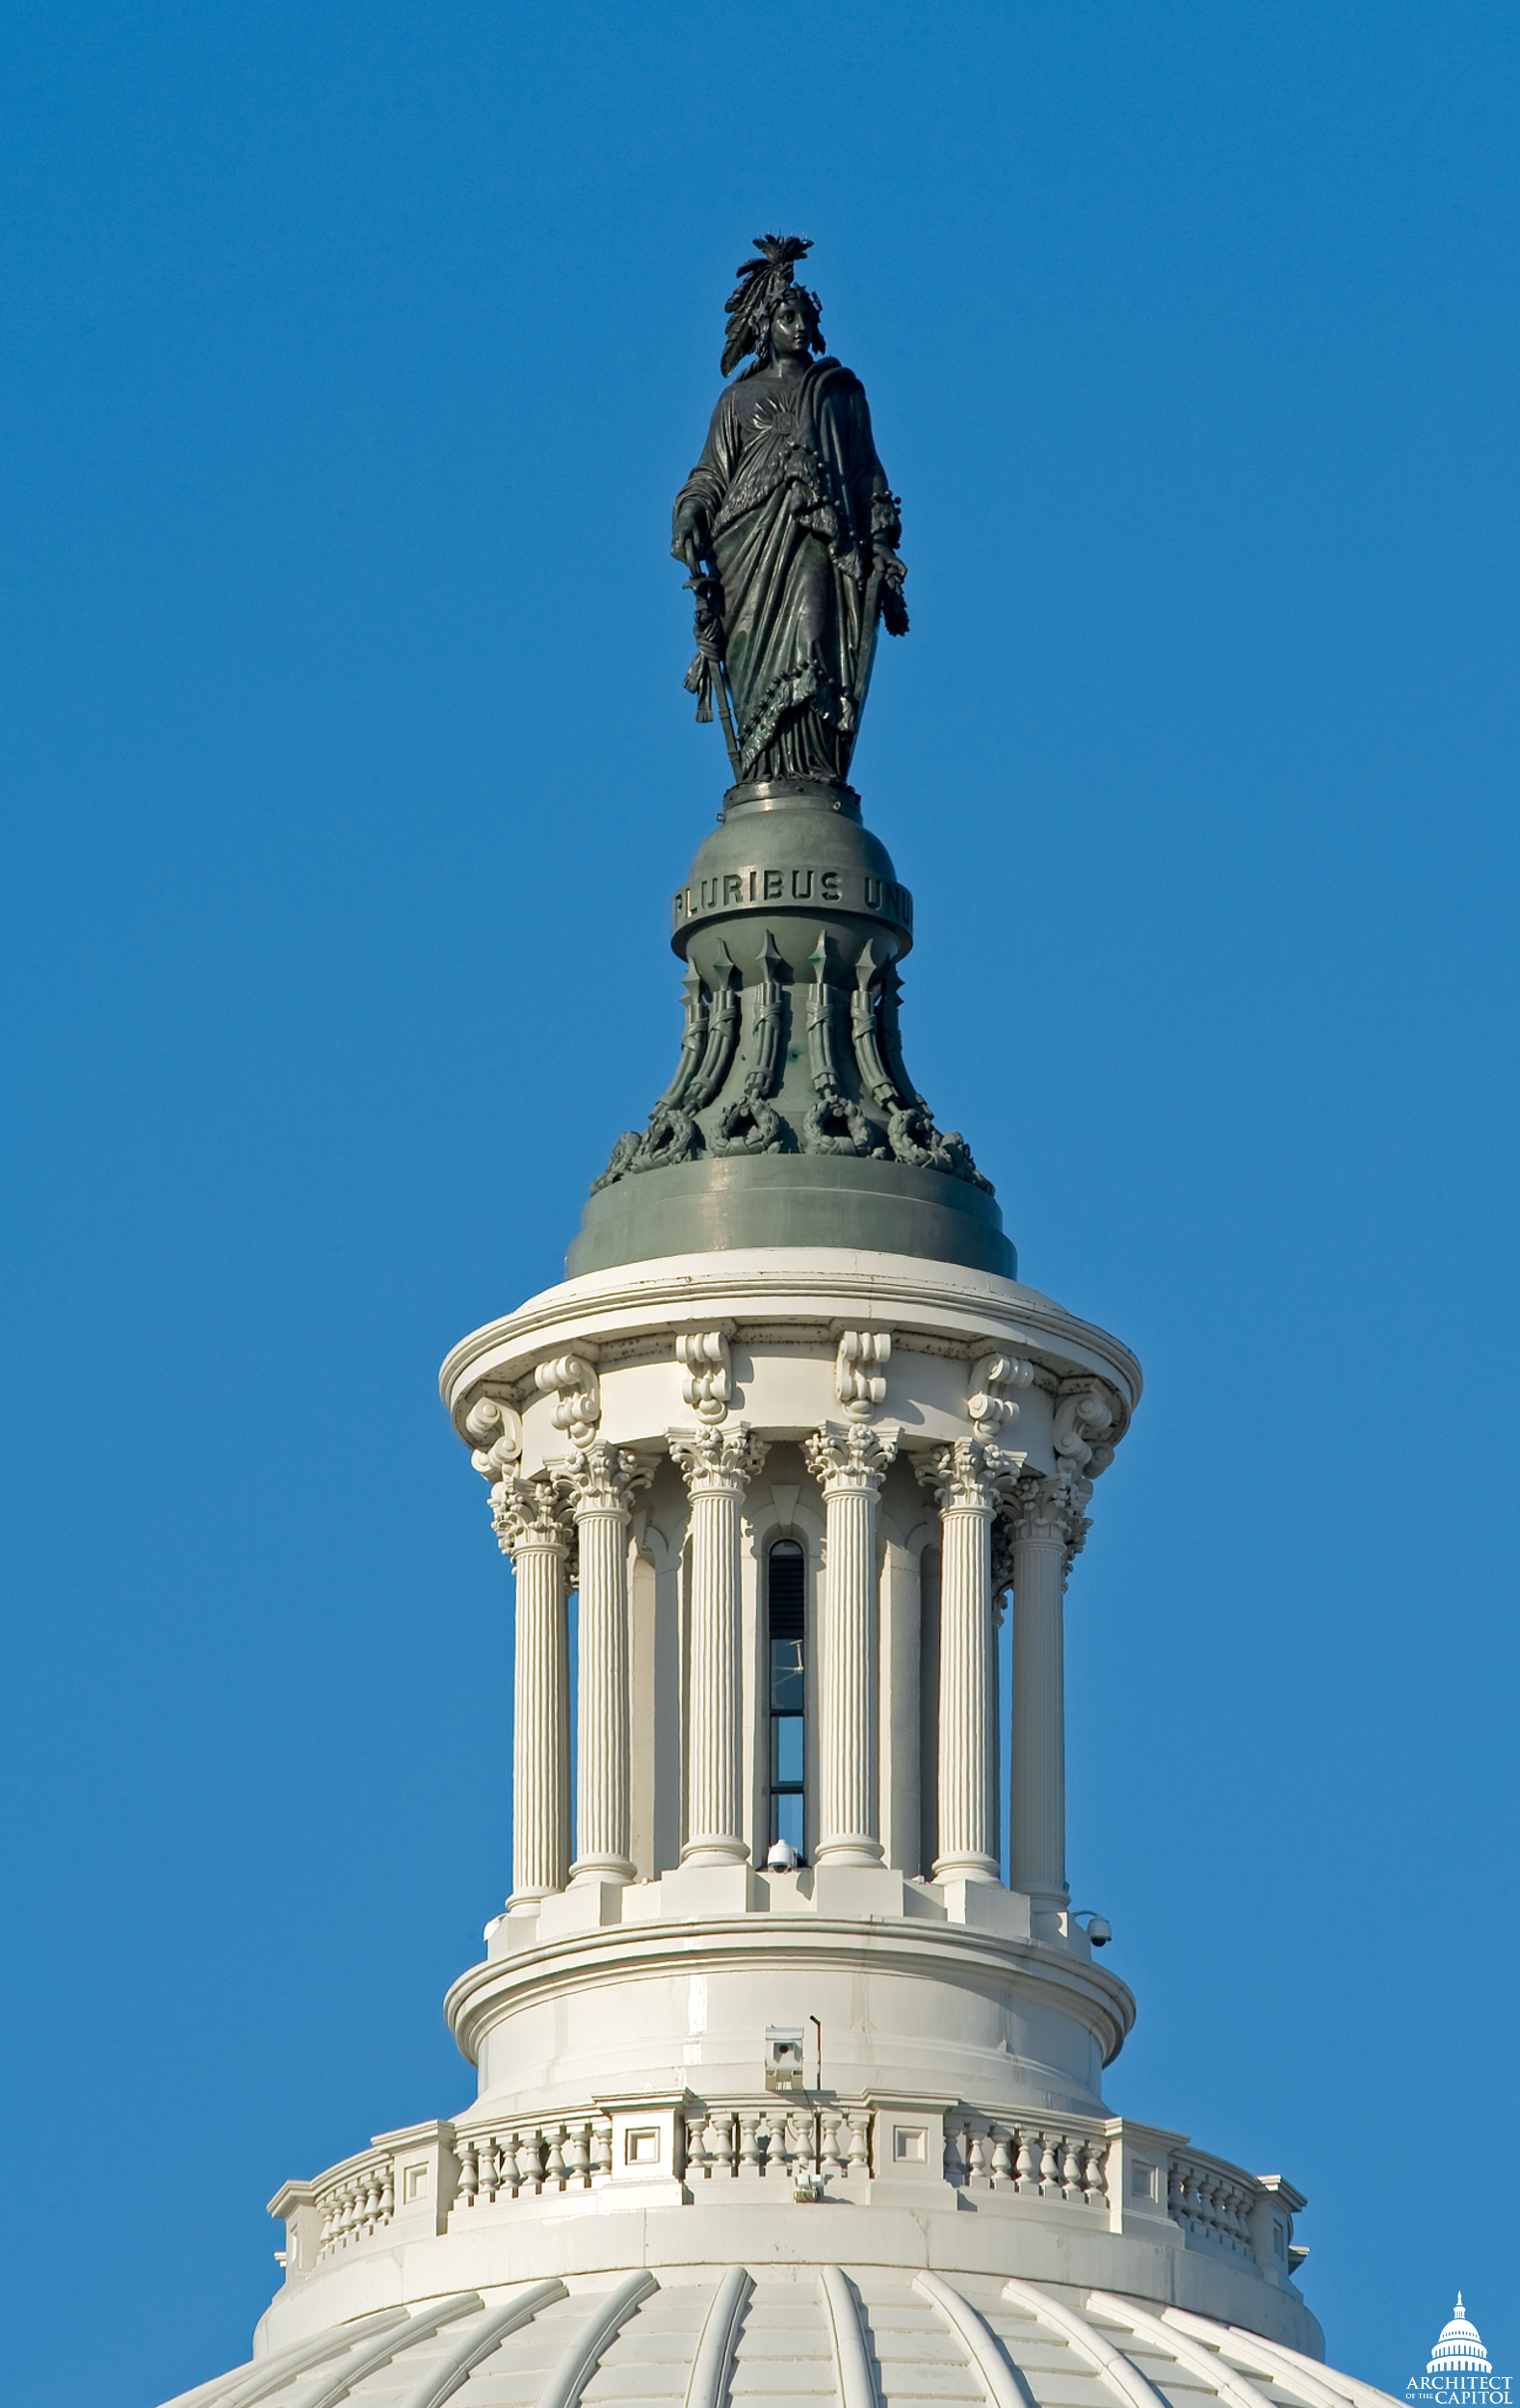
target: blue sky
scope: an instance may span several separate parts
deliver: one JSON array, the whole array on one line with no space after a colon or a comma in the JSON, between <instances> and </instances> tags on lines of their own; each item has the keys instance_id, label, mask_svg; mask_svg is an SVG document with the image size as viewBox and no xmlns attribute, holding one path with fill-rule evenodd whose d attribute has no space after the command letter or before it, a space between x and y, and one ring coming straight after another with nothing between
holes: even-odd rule
<instances>
[{"instance_id":1,"label":"blue sky","mask_svg":"<svg viewBox=\"0 0 1520 2408\"><path fill-rule=\"evenodd\" d=\"M1135 1344L1150 1382L1070 1593L1071 1871L1141 2003L1112 2101L1309 2191L1307 2291L1339 2364L1401 2391L1462 2289L1499 2367L1520 2369L1514 2292L1515 1670L1513 1533L1517 30L1507 5L771 6L761 19L670 7L48 5L0 34L4 788L6 1805L7 2362L17 2398L140 2408L241 2358L276 2274L264 2200L385 2129L461 2106L469 2090L438 2008L506 1886L511 1584L432 1385L447 1346L556 1276L591 1175L668 1079L678 1014L664 912L724 780L681 687L690 628L667 518L717 392L721 301L753 233L807 230L830 345L863 375L904 517L913 634L880 660L856 777L918 904L905 1016L915 1075L995 1178L1028 1279Z\"/></svg>"}]
</instances>

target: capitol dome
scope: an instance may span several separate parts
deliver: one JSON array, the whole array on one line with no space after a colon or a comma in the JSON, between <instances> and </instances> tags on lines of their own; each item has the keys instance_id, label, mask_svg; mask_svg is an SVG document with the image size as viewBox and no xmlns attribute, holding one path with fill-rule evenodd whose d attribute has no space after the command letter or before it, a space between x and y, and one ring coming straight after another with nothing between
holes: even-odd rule
<instances>
[{"instance_id":1,"label":"capitol dome","mask_svg":"<svg viewBox=\"0 0 1520 2408\"><path fill-rule=\"evenodd\" d=\"M1179 2395L1226 2408L1369 2408L1385 2397L1287 2347L1171 2307L1158 2312L1119 2296L981 2276L951 2283L926 2270L912 2277L871 2266L737 2264L657 2279L645 2270L569 2283L554 2278L458 2295L358 2317L183 2395L170 2408L494 2408L631 2402L714 2408L749 2399L875 2408L926 2399L988 2403L994 2408L1161 2408Z\"/></svg>"},{"instance_id":2,"label":"capitol dome","mask_svg":"<svg viewBox=\"0 0 1520 2408\"><path fill-rule=\"evenodd\" d=\"M1470 2373L1490 2374L1492 2369L1477 2330L1465 2316L1462 2296L1458 2293L1453 2317L1444 2327L1426 2369L1428 2374Z\"/></svg>"},{"instance_id":3,"label":"capitol dome","mask_svg":"<svg viewBox=\"0 0 1520 2408\"><path fill-rule=\"evenodd\" d=\"M939 1128L903 1056L898 965L912 939L912 900L841 776L748 774L717 680L738 781L673 904L685 1013L672 1081L595 1182L564 1281L459 1341L441 1369L441 1395L513 1576L511 1889L444 2004L475 2095L452 2116L404 2125L275 2195L284 2274L247 2366L182 2396L181 2408L572 2408L573 2402L984 2401L1000 2408L1365 2408L1383 2395L1323 2368L1322 2331L1302 2292L1301 2190L1110 2107L1103 2085L1137 2012L1101 1916L1072 1910L1066 1861L1063 1599L1142 1389L1131 1348L1028 1284L966 1139ZM821 548L798 604L767 595L769 639L784 653L834 568ZM480 1700L468 1812L496 1775L503 1714ZM713 677L715 586L696 554L701 681ZM846 406L845 371L823 361L816 411ZM897 510L872 454L878 536ZM852 730L872 659L867 645L853 670ZM751 492L782 510L786 478Z\"/></svg>"}]
</instances>

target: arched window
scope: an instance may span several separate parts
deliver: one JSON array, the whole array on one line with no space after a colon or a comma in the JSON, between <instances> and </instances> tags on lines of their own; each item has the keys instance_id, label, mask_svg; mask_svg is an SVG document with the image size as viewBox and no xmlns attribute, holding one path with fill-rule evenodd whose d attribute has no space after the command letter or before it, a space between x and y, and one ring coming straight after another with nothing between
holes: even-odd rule
<instances>
[{"instance_id":1,"label":"arched window","mask_svg":"<svg viewBox=\"0 0 1520 2408\"><path fill-rule=\"evenodd\" d=\"M803 1854L805 1765L804 1554L799 1543L781 1539L771 1547L767 1566L770 1842L787 1841L800 1858Z\"/></svg>"}]
</instances>

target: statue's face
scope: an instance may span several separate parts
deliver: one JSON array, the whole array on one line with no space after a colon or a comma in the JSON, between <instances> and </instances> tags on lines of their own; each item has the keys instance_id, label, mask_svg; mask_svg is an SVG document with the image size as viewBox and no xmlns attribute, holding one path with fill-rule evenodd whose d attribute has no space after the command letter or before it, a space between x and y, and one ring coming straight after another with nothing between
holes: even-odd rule
<instances>
[{"instance_id":1,"label":"statue's face","mask_svg":"<svg viewBox=\"0 0 1520 2408\"><path fill-rule=\"evenodd\" d=\"M771 351L773 359L805 359L809 353L811 339L811 321L805 308L795 299L783 297L771 317Z\"/></svg>"}]
</instances>

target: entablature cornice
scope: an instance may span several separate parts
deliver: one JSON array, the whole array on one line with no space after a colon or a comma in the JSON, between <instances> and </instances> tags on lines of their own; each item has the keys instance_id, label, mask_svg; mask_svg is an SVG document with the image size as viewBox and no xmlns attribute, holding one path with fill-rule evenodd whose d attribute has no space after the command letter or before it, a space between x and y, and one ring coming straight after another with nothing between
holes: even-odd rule
<instances>
[{"instance_id":1,"label":"entablature cornice","mask_svg":"<svg viewBox=\"0 0 1520 2408\"><path fill-rule=\"evenodd\" d=\"M967 1360L1002 1348L1028 1361L1035 1387L1054 1395L1068 1380L1098 1377L1114 1389L1121 1422L1127 1422L1140 1392L1140 1366L1122 1343L1031 1289L996 1276L902 1257L780 1248L764 1254L679 1257L572 1280L529 1300L517 1312L470 1334L452 1350L440 1373L440 1391L460 1433L471 1406L483 1393L522 1407L533 1397L536 1369L547 1358L581 1353L605 1372L671 1356L674 1334L721 1323L732 1331L732 1346L803 1350L827 1345L842 1328L889 1329L898 1351Z\"/></svg>"}]
</instances>

